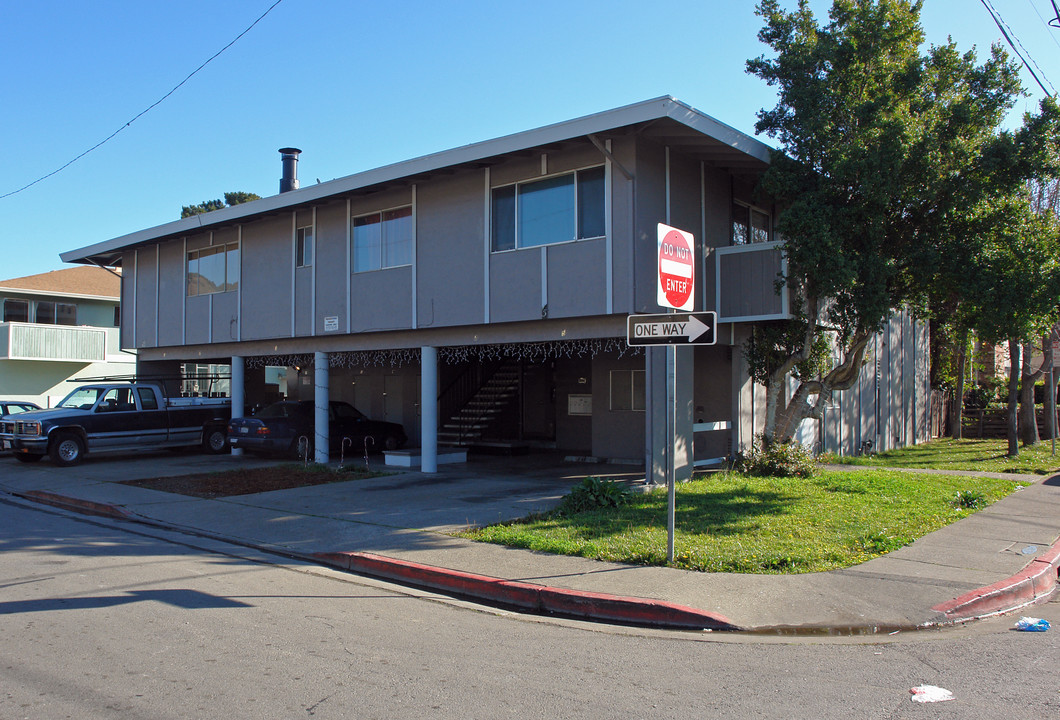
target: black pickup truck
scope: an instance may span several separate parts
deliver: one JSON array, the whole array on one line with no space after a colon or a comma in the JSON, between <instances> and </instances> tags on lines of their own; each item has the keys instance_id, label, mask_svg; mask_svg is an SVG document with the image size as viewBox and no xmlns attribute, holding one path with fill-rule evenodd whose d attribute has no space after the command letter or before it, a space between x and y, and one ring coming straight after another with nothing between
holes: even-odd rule
<instances>
[{"instance_id":1,"label":"black pickup truck","mask_svg":"<svg viewBox=\"0 0 1060 720\"><path fill-rule=\"evenodd\" d=\"M47 454L57 465L76 465L88 454L201 445L207 452L220 453L228 448L226 433L231 413L230 401L223 398L190 397L168 398L159 382L122 382L84 385L75 389L54 408L38 410L0 418L0 444L12 450L14 457L23 462L37 462Z\"/></svg>"}]
</instances>

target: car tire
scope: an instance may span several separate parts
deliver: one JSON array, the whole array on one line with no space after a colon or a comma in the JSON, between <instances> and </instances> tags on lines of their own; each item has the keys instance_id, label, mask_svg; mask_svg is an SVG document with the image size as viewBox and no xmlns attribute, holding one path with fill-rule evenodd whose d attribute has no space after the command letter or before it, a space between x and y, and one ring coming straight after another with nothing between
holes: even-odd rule
<instances>
[{"instance_id":1,"label":"car tire","mask_svg":"<svg viewBox=\"0 0 1060 720\"><path fill-rule=\"evenodd\" d=\"M384 439L382 445L382 449L386 451L393 451L399 449L402 443L398 437L393 435L387 435Z\"/></svg>"},{"instance_id":2,"label":"car tire","mask_svg":"<svg viewBox=\"0 0 1060 720\"><path fill-rule=\"evenodd\" d=\"M14 456L18 461L25 463L32 463L39 462L44 456L43 454L29 453L15 453Z\"/></svg>"},{"instance_id":3,"label":"car tire","mask_svg":"<svg viewBox=\"0 0 1060 720\"><path fill-rule=\"evenodd\" d=\"M229 446L225 428L206 426L203 430L202 437L202 445L205 451L211 454L220 454L226 451Z\"/></svg>"},{"instance_id":4,"label":"car tire","mask_svg":"<svg viewBox=\"0 0 1060 720\"><path fill-rule=\"evenodd\" d=\"M79 464L83 460L85 452L84 442L78 434L63 432L56 435L50 447L49 454L53 461L60 466L71 466Z\"/></svg>"}]
</instances>

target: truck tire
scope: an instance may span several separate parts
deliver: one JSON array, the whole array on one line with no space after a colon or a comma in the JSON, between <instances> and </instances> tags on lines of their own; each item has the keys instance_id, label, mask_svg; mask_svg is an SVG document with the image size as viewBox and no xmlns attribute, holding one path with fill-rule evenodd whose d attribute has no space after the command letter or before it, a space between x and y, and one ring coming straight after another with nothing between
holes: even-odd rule
<instances>
[{"instance_id":1,"label":"truck tire","mask_svg":"<svg viewBox=\"0 0 1060 720\"><path fill-rule=\"evenodd\" d=\"M203 427L202 440L203 447L208 453L215 454L219 454L225 452L229 446L225 427L209 426Z\"/></svg>"},{"instance_id":2,"label":"truck tire","mask_svg":"<svg viewBox=\"0 0 1060 720\"><path fill-rule=\"evenodd\" d=\"M43 454L29 453L16 453L15 456L18 461L25 463L34 463L40 461L44 456Z\"/></svg>"},{"instance_id":3,"label":"truck tire","mask_svg":"<svg viewBox=\"0 0 1060 720\"><path fill-rule=\"evenodd\" d=\"M60 466L70 466L78 464L82 461L85 453L85 448L83 440L76 433L62 432L56 435L50 447L49 454L53 461Z\"/></svg>"}]
</instances>

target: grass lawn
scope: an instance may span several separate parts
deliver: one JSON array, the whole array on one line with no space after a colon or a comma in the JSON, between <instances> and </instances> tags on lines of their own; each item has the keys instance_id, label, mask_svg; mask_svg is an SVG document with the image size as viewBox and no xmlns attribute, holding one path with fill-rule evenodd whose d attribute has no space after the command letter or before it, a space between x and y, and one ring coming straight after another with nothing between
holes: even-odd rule
<instances>
[{"instance_id":1,"label":"grass lawn","mask_svg":"<svg viewBox=\"0 0 1060 720\"><path fill-rule=\"evenodd\" d=\"M946 470L966 470L1050 475L1060 471L1060 441L1056 457L1051 455L1051 442L1047 440L1030 447L1020 447L1018 458L1007 457L1007 441L1003 439L962 440L940 439L931 442L869 456L848 457L826 456L821 461L846 464L892 467L923 468Z\"/></svg>"},{"instance_id":2,"label":"grass lawn","mask_svg":"<svg viewBox=\"0 0 1060 720\"><path fill-rule=\"evenodd\" d=\"M677 490L674 567L707 572L792 573L823 571L854 565L903 546L972 512L953 505L958 491L991 503L1015 490L1020 485L1012 481L977 477L957 477L884 470L823 471L812 479L748 477L734 473L717 473L680 485ZM577 555L599 560L666 566L667 524L667 496L664 490L637 496L621 507L565 515L557 512L461 533L466 538L558 554Z\"/></svg>"}]
</instances>

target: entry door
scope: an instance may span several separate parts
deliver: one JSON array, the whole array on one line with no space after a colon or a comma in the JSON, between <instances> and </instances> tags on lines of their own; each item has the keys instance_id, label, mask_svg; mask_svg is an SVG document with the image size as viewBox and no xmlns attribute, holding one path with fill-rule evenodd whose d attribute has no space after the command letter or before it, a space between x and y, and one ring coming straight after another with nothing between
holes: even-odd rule
<instances>
[{"instance_id":1,"label":"entry door","mask_svg":"<svg viewBox=\"0 0 1060 720\"><path fill-rule=\"evenodd\" d=\"M402 413L403 409L403 378L399 376L385 375L383 383L384 394L383 399L383 415L382 420L398 423L403 423Z\"/></svg>"}]
</instances>

